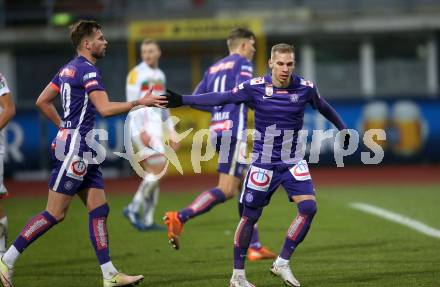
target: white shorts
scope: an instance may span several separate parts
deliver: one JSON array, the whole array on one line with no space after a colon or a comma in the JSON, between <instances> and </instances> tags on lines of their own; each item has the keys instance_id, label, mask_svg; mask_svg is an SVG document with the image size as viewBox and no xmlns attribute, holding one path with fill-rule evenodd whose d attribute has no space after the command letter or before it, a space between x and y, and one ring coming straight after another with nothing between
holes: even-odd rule
<instances>
[{"instance_id":1,"label":"white shorts","mask_svg":"<svg viewBox=\"0 0 440 287\"><path fill-rule=\"evenodd\" d=\"M165 152L165 148L163 143L163 139L158 137L152 137L150 143L151 146L146 146L141 139L140 134L132 135L132 143L134 152L138 158L146 160L150 164L157 164L166 162L166 157L164 156Z\"/></svg>"}]
</instances>

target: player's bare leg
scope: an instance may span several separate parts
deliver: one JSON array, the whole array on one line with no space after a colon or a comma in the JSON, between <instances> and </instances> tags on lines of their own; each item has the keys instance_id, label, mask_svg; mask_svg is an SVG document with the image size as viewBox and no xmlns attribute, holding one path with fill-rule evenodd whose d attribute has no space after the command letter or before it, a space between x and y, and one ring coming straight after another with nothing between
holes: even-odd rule
<instances>
[{"instance_id":1,"label":"player's bare leg","mask_svg":"<svg viewBox=\"0 0 440 287\"><path fill-rule=\"evenodd\" d=\"M303 241L307 234L314 216L316 213L316 199L314 195L301 195L297 196L292 196L293 201L298 205L298 213L288 230L284 245L279 256L275 261L269 271L274 275L278 276L288 286L298 287L300 284L293 274L290 267L290 259L297 246Z\"/></svg>"},{"instance_id":2,"label":"player's bare leg","mask_svg":"<svg viewBox=\"0 0 440 287\"><path fill-rule=\"evenodd\" d=\"M90 239L95 250L103 275L103 287L118 286L129 286L137 284L143 280L144 276L140 275L134 276L127 275L118 271L113 265L109 255L108 234L106 225L109 208L107 203L105 194L103 189L87 188L78 192L78 195L86 206L89 213L89 229Z\"/></svg>"},{"instance_id":3,"label":"player's bare leg","mask_svg":"<svg viewBox=\"0 0 440 287\"><path fill-rule=\"evenodd\" d=\"M176 211L167 211L164 217L164 221L168 228L168 238L170 243L176 250L180 248L179 236L180 236L183 230L183 225L189 220L205 213L212 209L215 206L233 197L237 194L240 181L237 177L222 173L220 173L218 186L207 191L202 192L191 204L178 212Z\"/></svg>"},{"instance_id":4,"label":"player's bare leg","mask_svg":"<svg viewBox=\"0 0 440 287\"><path fill-rule=\"evenodd\" d=\"M28 246L56 224L64 219L67 213L72 197L72 196L65 195L51 190L49 190L47 205L46 210L32 218L23 229L22 231L0 260L0 273L3 286L8 287L12 286L12 280L13 266L20 255Z\"/></svg>"}]
</instances>

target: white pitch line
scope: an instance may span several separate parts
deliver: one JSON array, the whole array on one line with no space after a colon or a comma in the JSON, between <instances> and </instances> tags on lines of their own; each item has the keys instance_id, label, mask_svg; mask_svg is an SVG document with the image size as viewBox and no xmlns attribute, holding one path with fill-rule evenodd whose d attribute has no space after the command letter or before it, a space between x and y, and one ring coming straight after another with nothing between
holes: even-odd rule
<instances>
[{"instance_id":1,"label":"white pitch line","mask_svg":"<svg viewBox=\"0 0 440 287\"><path fill-rule=\"evenodd\" d=\"M431 227L421 222L387 210L371 205L363 203L351 203L350 206L355 209L356 209L375 215L408 227L426 235L436 238L440 239L440 230Z\"/></svg>"}]
</instances>

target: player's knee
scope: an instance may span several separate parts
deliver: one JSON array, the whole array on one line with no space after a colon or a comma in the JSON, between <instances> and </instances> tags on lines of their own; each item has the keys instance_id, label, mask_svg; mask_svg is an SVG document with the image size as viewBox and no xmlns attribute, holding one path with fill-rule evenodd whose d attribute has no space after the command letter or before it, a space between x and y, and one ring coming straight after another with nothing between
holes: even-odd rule
<instances>
[{"instance_id":1,"label":"player's knee","mask_svg":"<svg viewBox=\"0 0 440 287\"><path fill-rule=\"evenodd\" d=\"M260 217L262 213L263 208L262 207L256 208L250 207L246 205L244 205L243 214L242 212L242 217L244 217L248 218L249 221L254 223L257 222Z\"/></svg>"},{"instance_id":2,"label":"player's knee","mask_svg":"<svg viewBox=\"0 0 440 287\"><path fill-rule=\"evenodd\" d=\"M50 216L56 220L56 223L62 222L65 218L67 214L67 210L61 210L63 211L57 210L58 211L50 210L46 210L46 211Z\"/></svg>"},{"instance_id":3,"label":"player's knee","mask_svg":"<svg viewBox=\"0 0 440 287\"><path fill-rule=\"evenodd\" d=\"M96 218L101 217L107 217L110 211L109 205L106 203L102 205L98 207L97 207L89 212L90 217Z\"/></svg>"},{"instance_id":4,"label":"player's knee","mask_svg":"<svg viewBox=\"0 0 440 287\"><path fill-rule=\"evenodd\" d=\"M238 192L238 188L230 186L220 186L219 188L221 191L225 196L226 200L228 200L234 197Z\"/></svg>"},{"instance_id":5,"label":"player's knee","mask_svg":"<svg viewBox=\"0 0 440 287\"><path fill-rule=\"evenodd\" d=\"M297 204L299 213L305 215L313 217L317 212L317 205L315 200L306 200L299 202L298 205Z\"/></svg>"}]
</instances>

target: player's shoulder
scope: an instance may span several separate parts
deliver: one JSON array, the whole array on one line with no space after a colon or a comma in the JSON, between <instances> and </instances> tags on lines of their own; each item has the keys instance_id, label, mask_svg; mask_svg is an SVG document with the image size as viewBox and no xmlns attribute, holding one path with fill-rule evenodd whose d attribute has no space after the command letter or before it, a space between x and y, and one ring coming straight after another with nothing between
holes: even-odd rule
<instances>
[{"instance_id":1,"label":"player's shoulder","mask_svg":"<svg viewBox=\"0 0 440 287\"><path fill-rule=\"evenodd\" d=\"M316 87L315 83L309 80L303 78L303 77L296 75L294 75L293 78L294 82L298 85L300 86L304 86L312 89Z\"/></svg>"},{"instance_id":2,"label":"player's shoulder","mask_svg":"<svg viewBox=\"0 0 440 287\"><path fill-rule=\"evenodd\" d=\"M249 86L257 86L265 84L266 80L265 77L255 77L251 79L246 82L249 82Z\"/></svg>"}]
</instances>

